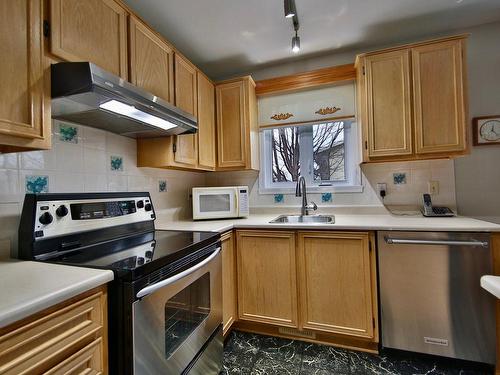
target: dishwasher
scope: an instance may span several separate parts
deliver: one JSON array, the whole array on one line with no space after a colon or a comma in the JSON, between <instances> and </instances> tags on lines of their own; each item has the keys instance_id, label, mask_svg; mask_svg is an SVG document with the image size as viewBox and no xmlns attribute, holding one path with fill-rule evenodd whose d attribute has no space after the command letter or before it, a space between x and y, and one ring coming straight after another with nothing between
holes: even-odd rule
<instances>
[{"instance_id":1,"label":"dishwasher","mask_svg":"<svg viewBox=\"0 0 500 375\"><path fill-rule=\"evenodd\" d=\"M495 299L480 287L480 276L492 273L492 257L490 249L490 237L488 233L418 232L409 232L383 231L378 233L378 249L382 344L383 347L442 356L485 363L494 364L496 344Z\"/></svg>"}]
</instances>

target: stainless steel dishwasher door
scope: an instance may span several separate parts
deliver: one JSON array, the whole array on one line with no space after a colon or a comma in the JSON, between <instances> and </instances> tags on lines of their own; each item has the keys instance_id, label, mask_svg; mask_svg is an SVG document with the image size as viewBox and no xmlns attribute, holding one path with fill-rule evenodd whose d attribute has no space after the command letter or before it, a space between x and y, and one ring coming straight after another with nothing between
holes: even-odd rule
<instances>
[{"instance_id":1,"label":"stainless steel dishwasher door","mask_svg":"<svg viewBox=\"0 0 500 375\"><path fill-rule=\"evenodd\" d=\"M381 314L382 344L385 347L495 364L495 299L480 287L480 276L492 273L492 258L489 246L490 236L484 233L408 232L378 232L378 248Z\"/></svg>"}]
</instances>

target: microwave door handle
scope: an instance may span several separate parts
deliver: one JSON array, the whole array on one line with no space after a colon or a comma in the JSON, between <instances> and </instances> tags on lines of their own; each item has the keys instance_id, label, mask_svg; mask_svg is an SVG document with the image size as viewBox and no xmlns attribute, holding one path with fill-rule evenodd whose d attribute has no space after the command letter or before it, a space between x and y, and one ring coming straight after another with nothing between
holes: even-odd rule
<instances>
[{"instance_id":1,"label":"microwave door handle","mask_svg":"<svg viewBox=\"0 0 500 375\"><path fill-rule=\"evenodd\" d=\"M238 190L236 190L234 198L235 200L234 199L235 205L235 212L236 216L239 216L239 203L238 194Z\"/></svg>"},{"instance_id":2,"label":"microwave door handle","mask_svg":"<svg viewBox=\"0 0 500 375\"><path fill-rule=\"evenodd\" d=\"M193 273L199 269L203 267L214 259L221 251L221 247L218 247L212 254L205 259L199 263L190 268L179 273L171 277L154 284L148 286L140 290L136 295L137 298L141 298L153 293L158 290L171 284Z\"/></svg>"}]
</instances>

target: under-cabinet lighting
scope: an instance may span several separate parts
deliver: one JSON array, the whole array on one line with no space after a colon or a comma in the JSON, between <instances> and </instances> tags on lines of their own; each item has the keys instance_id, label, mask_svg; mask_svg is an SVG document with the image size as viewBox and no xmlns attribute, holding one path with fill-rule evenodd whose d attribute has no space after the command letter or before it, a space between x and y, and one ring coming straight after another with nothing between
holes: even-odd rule
<instances>
[{"instance_id":1,"label":"under-cabinet lighting","mask_svg":"<svg viewBox=\"0 0 500 375\"><path fill-rule=\"evenodd\" d=\"M177 125L170 122L161 118L147 113L142 111L131 105L126 104L116 100L111 100L99 105L100 109L101 108L117 114L137 120L154 126L162 129L166 130L177 127Z\"/></svg>"}]
</instances>

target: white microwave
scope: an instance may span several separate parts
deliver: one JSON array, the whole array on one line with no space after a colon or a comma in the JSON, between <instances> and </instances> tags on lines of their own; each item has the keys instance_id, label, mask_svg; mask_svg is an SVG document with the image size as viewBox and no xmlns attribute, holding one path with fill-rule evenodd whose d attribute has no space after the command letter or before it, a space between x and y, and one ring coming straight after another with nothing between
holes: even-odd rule
<instances>
[{"instance_id":1,"label":"white microwave","mask_svg":"<svg viewBox=\"0 0 500 375\"><path fill-rule=\"evenodd\" d=\"M193 220L232 218L245 217L249 215L249 209L248 186L234 186L232 187L200 187L192 189L193 209Z\"/></svg>"}]
</instances>

